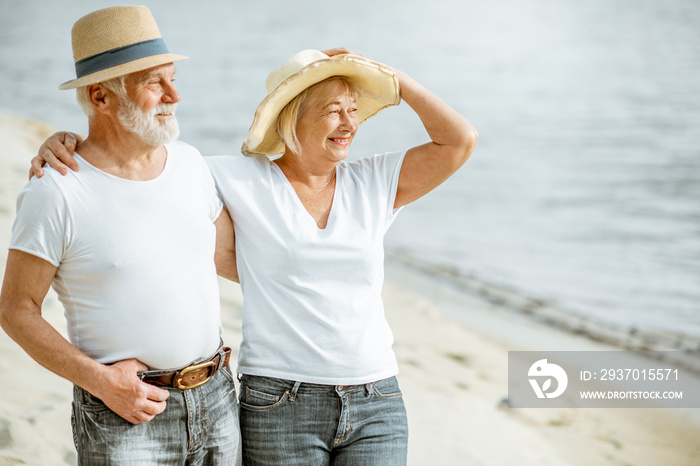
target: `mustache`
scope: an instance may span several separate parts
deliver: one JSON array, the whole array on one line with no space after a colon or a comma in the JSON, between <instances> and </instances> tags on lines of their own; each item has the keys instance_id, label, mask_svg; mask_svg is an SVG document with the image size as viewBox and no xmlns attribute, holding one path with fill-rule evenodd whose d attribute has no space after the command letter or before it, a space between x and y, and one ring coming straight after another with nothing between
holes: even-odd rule
<instances>
[{"instance_id":1,"label":"mustache","mask_svg":"<svg viewBox=\"0 0 700 466\"><path fill-rule=\"evenodd\" d=\"M155 116L161 114L175 114L176 109L178 104L174 103L170 104L162 103L157 106L149 112L151 116Z\"/></svg>"}]
</instances>

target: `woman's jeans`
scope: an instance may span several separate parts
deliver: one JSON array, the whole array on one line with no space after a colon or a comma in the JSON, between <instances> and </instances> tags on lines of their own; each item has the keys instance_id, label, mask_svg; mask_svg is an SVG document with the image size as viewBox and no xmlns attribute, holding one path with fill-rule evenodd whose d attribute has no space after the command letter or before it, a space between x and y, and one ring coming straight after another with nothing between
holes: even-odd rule
<instances>
[{"instance_id":1,"label":"woman's jeans","mask_svg":"<svg viewBox=\"0 0 700 466\"><path fill-rule=\"evenodd\" d=\"M267 465L345 465L382 466L405 465L407 461L408 426L402 395L395 377L368 384L344 386L315 385L271 378L242 375L240 391L240 416L244 464L248 466Z\"/></svg>"},{"instance_id":2,"label":"woman's jeans","mask_svg":"<svg viewBox=\"0 0 700 466\"><path fill-rule=\"evenodd\" d=\"M72 419L74 440L80 465L240 465L240 440L234 380L229 367L224 367L216 372L207 383L199 387L187 390L167 388L170 392L165 411L149 422L133 425L110 410L104 403L81 388L75 386Z\"/></svg>"}]
</instances>

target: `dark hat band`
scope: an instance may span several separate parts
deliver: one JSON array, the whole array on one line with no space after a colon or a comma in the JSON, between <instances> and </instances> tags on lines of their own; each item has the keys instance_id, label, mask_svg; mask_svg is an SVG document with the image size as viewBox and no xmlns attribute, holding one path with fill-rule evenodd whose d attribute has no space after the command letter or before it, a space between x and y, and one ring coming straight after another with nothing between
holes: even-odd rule
<instances>
[{"instance_id":1,"label":"dark hat band","mask_svg":"<svg viewBox=\"0 0 700 466\"><path fill-rule=\"evenodd\" d=\"M157 38L136 43L110 50L82 59L75 63L76 75L79 78L109 68L142 58L162 54L167 54L169 52L162 38Z\"/></svg>"}]
</instances>

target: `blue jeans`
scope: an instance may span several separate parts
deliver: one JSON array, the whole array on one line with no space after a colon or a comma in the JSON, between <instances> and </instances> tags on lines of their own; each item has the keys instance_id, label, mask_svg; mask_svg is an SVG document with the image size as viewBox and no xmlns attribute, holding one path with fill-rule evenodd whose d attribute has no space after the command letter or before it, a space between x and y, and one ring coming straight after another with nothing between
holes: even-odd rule
<instances>
[{"instance_id":1,"label":"blue jeans","mask_svg":"<svg viewBox=\"0 0 700 466\"><path fill-rule=\"evenodd\" d=\"M342 386L317 385L264 377L242 375L240 391L240 416L244 464L248 466L269 465L335 465L391 466L407 464L408 429L406 411L396 377L362 385Z\"/></svg>"},{"instance_id":2,"label":"blue jeans","mask_svg":"<svg viewBox=\"0 0 700 466\"><path fill-rule=\"evenodd\" d=\"M239 465L241 460L240 436L235 389L232 373L229 367L223 367L209 381L200 387L187 390L167 388L170 392L165 411L149 422L133 425L113 412L101 401L80 387L75 386L72 417L73 435L80 465Z\"/></svg>"}]
</instances>

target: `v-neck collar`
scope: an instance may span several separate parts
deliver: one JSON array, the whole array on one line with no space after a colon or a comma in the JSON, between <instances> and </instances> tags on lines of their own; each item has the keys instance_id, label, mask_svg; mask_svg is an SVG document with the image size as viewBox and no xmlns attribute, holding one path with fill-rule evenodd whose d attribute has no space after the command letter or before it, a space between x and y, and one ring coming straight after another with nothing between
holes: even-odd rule
<instances>
[{"instance_id":1,"label":"v-neck collar","mask_svg":"<svg viewBox=\"0 0 700 466\"><path fill-rule=\"evenodd\" d=\"M339 166L335 166L335 184L332 201L325 228L320 228L311 214L304 205L293 186L280 167L273 161L270 161L271 165L275 168L272 169L283 179L283 182L293 198L297 208L302 210L305 215L319 232L328 230L335 212L338 199L338 195L340 182L339 171Z\"/></svg>"}]
</instances>

